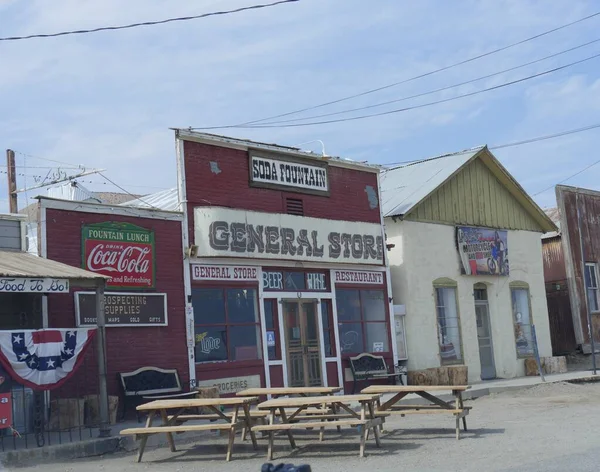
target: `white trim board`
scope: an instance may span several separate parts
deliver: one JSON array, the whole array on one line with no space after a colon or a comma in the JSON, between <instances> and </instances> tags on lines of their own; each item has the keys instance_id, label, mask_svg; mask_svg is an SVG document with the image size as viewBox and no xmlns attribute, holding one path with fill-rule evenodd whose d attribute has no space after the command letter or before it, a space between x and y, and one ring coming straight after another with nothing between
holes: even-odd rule
<instances>
[{"instance_id":1,"label":"white trim board","mask_svg":"<svg viewBox=\"0 0 600 472\"><path fill-rule=\"evenodd\" d=\"M179 212L173 212L134 207L125 207L117 205L110 205L55 199L47 197L37 197L41 205L41 209L51 209L81 212L86 213L114 215L152 219L157 219L173 221L182 221L184 214Z\"/></svg>"}]
</instances>

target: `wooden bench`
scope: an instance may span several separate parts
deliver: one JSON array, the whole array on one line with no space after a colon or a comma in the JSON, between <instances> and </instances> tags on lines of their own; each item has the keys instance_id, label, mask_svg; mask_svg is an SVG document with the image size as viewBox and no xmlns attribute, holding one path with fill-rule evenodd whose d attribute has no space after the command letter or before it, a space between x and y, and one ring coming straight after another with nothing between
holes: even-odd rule
<instances>
[{"instance_id":1,"label":"wooden bench","mask_svg":"<svg viewBox=\"0 0 600 472\"><path fill-rule=\"evenodd\" d=\"M184 392L178 374L177 369L165 369L147 366L149 367L142 367L132 372L118 373L119 382L123 391L124 397L122 419L124 419L129 405L133 403L135 406L143 400L151 401L161 399L176 399L195 398L198 392ZM136 411L138 422L140 421L140 416L139 411Z\"/></svg>"},{"instance_id":2,"label":"wooden bench","mask_svg":"<svg viewBox=\"0 0 600 472\"><path fill-rule=\"evenodd\" d=\"M398 379L403 386L401 375L401 372L390 373L389 369L385 360L382 356L377 356L367 353L363 353L358 356L350 358L350 365L353 376L353 395L356 391L356 386L358 381L367 381L373 379L385 379L394 380L395 385Z\"/></svg>"}]
</instances>

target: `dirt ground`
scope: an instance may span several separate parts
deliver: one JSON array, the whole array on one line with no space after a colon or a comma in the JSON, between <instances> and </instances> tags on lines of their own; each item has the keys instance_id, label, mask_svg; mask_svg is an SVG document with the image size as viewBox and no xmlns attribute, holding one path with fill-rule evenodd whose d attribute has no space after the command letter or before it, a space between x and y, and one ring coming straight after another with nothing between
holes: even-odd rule
<instances>
[{"instance_id":1,"label":"dirt ground","mask_svg":"<svg viewBox=\"0 0 600 472\"><path fill-rule=\"evenodd\" d=\"M353 471L519 471L595 471L599 469L600 457L597 435L600 418L600 384L578 384L557 383L541 385L520 391L487 396L468 403L473 408L468 418L469 432L463 433L460 441L454 440L454 419L445 415L415 415L405 418L396 417L387 421L381 449L377 449L373 440L369 441L366 459L358 458L358 435L352 430L345 430L341 436L334 430L327 430L325 442L319 443L316 431L295 435L299 446L297 450L291 451L284 436L276 439L274 463L310 464L314 472ZM146 451L142 463L136 464L134 453L117 454L95 459L80 460L65 464L43 464L43 472L80 472L105 471L109 472L242 471L259 471L265 461L266 445L265 440L259 440L259 451L255 452L247 443L237 442L234 452L234 460L229 463L224 462L225 441L213 435L198 442L178 445L178 452L172 453L165 447ZM21 471L40 470L39 466L17 469Z\"/></svg>"}]
</instances>

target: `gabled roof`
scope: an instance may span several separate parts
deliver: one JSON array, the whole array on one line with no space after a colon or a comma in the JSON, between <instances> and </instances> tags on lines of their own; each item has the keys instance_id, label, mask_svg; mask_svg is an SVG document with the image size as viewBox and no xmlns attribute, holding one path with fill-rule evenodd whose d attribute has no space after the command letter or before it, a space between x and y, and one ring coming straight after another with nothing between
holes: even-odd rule
<instances>
[{"instance_id":1,"label":"gabled roof","mask_svg":"<svg viewBox=\"0 0 600 472\"><path fill-rule=\"evenodd\" d=\"M561 235L560 226L560 213L559 209L555 207L556 208L548 208L544 209L544 211L557 227L557 231L551 231L546 233L542 235L542 239L547 239L555 237Z\"/></svg>"},{"instance_id":2,"label":"gabled roof","mask_svg":"<svg viewBox=\"0 0 600 472\"><path fill-rule=\"evenodd\" d=\"M520 205L537 223L542 231L546 232L557 231L556 225L552 221L502 165L486 146L481 146L456 153L444 155L383 171L381 177L381 197L384 217L390 217L395 216L403 218L407 216L427 198L473 161L478 158L498 180L503 187L516 199Z\"/></svg>"},{"instance_id":3,"label":"gabled roof","mask_svg":"<svg viewBox=\"0 0 600 472\"><path fill-rule=\"evenodd\" d=\"M440 156L420 161L403 166L384 171L380 177L384 217L407 215L411 210L439 187L481 151L484 147L476 148Z\"/></svg>"},{"instance_id":4,"label":"gabled roof","mask_svg":"<svg viewBox=\"0 0 600 472\"><path fill-rule=\"evenodd\" d=\"M181 211L178 199L178 193L177 188L172 188L131 200L121 204L118 206L124 206L142 208L151 208L176 212Z\"/></svg>"}]
</instances>

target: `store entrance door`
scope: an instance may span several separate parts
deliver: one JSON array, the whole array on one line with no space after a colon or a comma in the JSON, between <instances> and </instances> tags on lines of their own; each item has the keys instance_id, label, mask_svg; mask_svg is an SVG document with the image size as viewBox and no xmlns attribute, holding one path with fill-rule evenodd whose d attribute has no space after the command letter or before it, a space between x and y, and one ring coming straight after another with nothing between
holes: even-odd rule
<instances>
[{"instance_id":1,"label":"store entrance door","mask_svg":"<svg viewBox=\"0 0 600 472\"><path fill-rule=\"evenodd\" d=\"M319 337L319 330L316 300L286 300L282 302L284 325L285 323L288 387L305 387L322 386L321 355Z\"/></svg>"}]
</instances>

